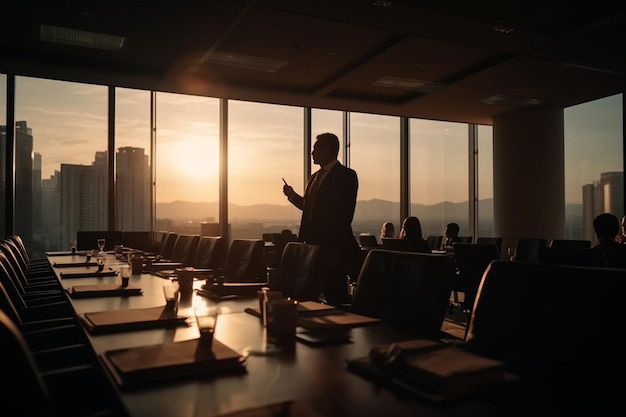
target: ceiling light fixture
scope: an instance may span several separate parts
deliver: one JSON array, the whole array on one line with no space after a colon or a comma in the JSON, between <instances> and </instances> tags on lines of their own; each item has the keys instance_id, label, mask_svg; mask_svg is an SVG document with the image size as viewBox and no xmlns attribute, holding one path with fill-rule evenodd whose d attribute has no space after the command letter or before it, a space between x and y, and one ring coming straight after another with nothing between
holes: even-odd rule
<instances>
[{"instance_id":1,"label":"ceiling light fixture","mask_svg":"<svg viewBox=\"0 0 626 417\"><path fill-rule=\"evenodd\" d=\"M491 29L495 32L507 34L512 33L510 32L514 31L514 28L509 26L503 25L494 25Z\"/></svg>"},{"instance_id":2,"label":"ceiling light fixture","mask_svg":"<svg viewBox=\"0 0 626 417\"><path fill-rule=\"evenodd\" d=\"M48 42L66 45L111 51L117 51L121 50L125 43L125 37L91 32L74 29L42 24L40 27L40 40Z\"/></svg>"},{"instance_id":3,"label":"ceiling light fixture","mask_svg":"<svg viewBox=\"0 0 626 417\"><path fill-rule=\"evenodd\" d=\"M390 76L385 76L370 84L375 86L396 88L427 93L432 92L444 86L438 83L420 80L403 78Z\"/></svg>"},{"instance_id":4,"label":"ceiling light fixture","mask_svg":"<svg viewBox=\"0 0 626 417\"><path fill-rule=\"evenodd\" d=\"M271 58L254 56L231 52L214 51L207 56L203 61L205 63L223 65L234 67L268 72L275 73L289 63L287 61Z\"/></svg>"}]
</instances>

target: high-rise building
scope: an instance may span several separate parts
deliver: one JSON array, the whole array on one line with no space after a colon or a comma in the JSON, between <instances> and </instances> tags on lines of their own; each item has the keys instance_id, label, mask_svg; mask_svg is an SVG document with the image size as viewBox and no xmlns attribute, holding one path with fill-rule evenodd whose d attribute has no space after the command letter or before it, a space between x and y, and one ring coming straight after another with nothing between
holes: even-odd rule
<instances>
[{"instance_id":1,"label":"high-rise building","mask_svg":"<svg viewBox=\"0 0 626 417\"><path fill-rule=\"evenodd\" d=\"M116 155L116 228L121 230L134 231L151 230L150 217L150 174L148 156L144 152L144 148L126 147L121 147Z\"/></svg>"},{"instance_id":2,"label":"high-rise building","mask_svg":"<svg viewBox=\"0 0 626 417\"><path fill-rule=\"evenodd\" d=\"M582 186L583 200L583 221L584 239L593 241L597 240L593 228L593 219L598 215L602 213L611 213L620 219L624 214L624 208L623 201L624 197L623 190L623 172L605 172L600 174L600 179L590 184L586 184Z\"/></svg>"},{"instance_id":3,"label":"high-rise building","mask_svg":"<svg viewBox=\"0 0 626 417\"><path fill-rule=\"evenodd\" d=\"M22 236L25 242L31 244L33 237L33 140L32 129L28 127L26 121L16 121L15 145L15 206L20 208L16 211L15 222L15 231Z\"/></svg>"}]
</instances>

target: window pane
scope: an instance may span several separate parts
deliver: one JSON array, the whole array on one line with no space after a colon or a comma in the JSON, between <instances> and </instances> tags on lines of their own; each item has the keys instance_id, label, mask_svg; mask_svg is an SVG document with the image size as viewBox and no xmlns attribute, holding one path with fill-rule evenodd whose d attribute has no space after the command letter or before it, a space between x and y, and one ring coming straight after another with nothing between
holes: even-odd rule
<instances>
[{"instance_id":1,"label":"window pane","mask_svg":"<svg viewBox=\"0 0 626 417\"><path fill-rule=\"evenodd\" d=\"M565 229L565 239L583 239L595 242L596 238L593 228L593 218L604 212L609 212L620 218L624 215L623 174L623 124L622 95L620 94L564 109L564 139L566 222Z\"/></svg>"},{"instance_id":2,"label":"window pane","mask_svg":"<svg viewBox=\"0 0 626 417\"><path fill-rule=\"evenodd\" d=\"M75 239L77 230L107 230L107 87L101 86L22 77L16 77L16 232L24 238L33 254L39 255L46 249L69 249L69 241Z\"/></svg>"},{"instance_id":3,"label":"window pane","mask_svg":"<svg viewBox=\"0 0 626 417\"><path fill-rule=\"evenodd\" d=\"M150 91L116 88L116 118L115 122L116 150L115 164L116 168L116 229L128 231L142 231L151 230L150 207L150 166L149 162L150 142Z\"/></svg>"},{"instance_id":4,"label":"window pane","mask_svg":"<svg viewBox=\"0 0 626 417\"><path fill-rule=\"evenodd\" d=\"M359 186L356 209L353 224L353 231L357 236L361 233L368 233L379 237L382 224L390 221L395 224L397 234L400 228L400 211L399 207L400 191L400 119L396 117L355 113L350 113L351 146L350 151L350 167L356 171L359 179Z\"/></svg>"},{"instance_id":5,"label":"window pane","mask_svg":"<svg viewBox=\"0 0 626 417\"><path fill-rule=\"evenodd\" d=\"M0 171L0 201L3 203L0 203L0 236L6 236L5 222L6 212L5 208L6 196L6 138L5 134L6 124L6 74L0 74Z\"/></svg>"},{"instance_id":6,"label":"window pane","mask_svg":"<svg viewBox=\"0 0 626 417\"><path fill-rule=\"evenodd\" d=\"M341 144L343 141L343 111L339 111L318 109L312 109L311 113L312 137L312 142L311 146L315 143L315 139L317 135L328 132L333 133L338 136ZM343 153L341 148L337 159L342 163L344 163ZM314 172L320 167L312 166L312 172Z\"/></svg>"},{"instance_id":7,"label":"window pane","mask_svg":"<svg viewBox=\"0 0 626 417\"><path fill-rule=\"evenodd\" d=\"M460 225L460 236L467 236L469 231L468 184L468 128L466 124L412 119L410 123L410 170L411 214L420 219L424 236L433 235L442 236L447 223L454 222Z\"/></svg>"},{"instance_id":8,"label":"window pane","mask_svg":"<svg viewBox=\"0 0 626 417\"><path fill-rule=\"evenodd\" d=\"M298 107L281 106L238 101L229 101L229 163L229 222L231 226L231 238L261 238L263 233L276 233L286 228L298 234L301 212L288 202L282 191L282 177L301 195L303 192L303 109Z\"/></svg>"},{"instance_id":9,"label":"window pane","mask_svg":"<svg viewBox=\"0 0 626 417\"><path fill-rule=\"evenodd\" d=\"M491 126L478 126L478 178L479 220L477 237L495 237L494 233L493 182L493 130Z\"/></svg>"},{"instance_id":10,"label":"window pane","mask_svg":"<svg viewBox=\"0 0 626 417\"><path fill-rule=\"evenodd\" d=\"M184 233L215 235L219 234L218 220L219 214L219 99L177 94L157 93L156 150L156 229Z\"/></svg>"}]
</instances>

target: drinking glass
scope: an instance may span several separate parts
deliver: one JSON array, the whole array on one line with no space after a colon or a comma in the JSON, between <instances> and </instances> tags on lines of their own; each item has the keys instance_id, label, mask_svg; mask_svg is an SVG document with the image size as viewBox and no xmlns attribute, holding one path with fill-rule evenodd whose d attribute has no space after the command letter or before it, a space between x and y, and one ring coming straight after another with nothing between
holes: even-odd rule
<instances>
[{"instance_id":1,"label":"drinking glass","mask_svg":"<svg viewBox=\"0 0 626 417\"><path fill-rule=\"evenodd\" d=\"M105 244L106 240L103 238L97 240L98 248L99 246L100 251L103 251L104 249Z\"/></svg>"},{"instance_id":2,"label":"drinking glass","mask_svg":"<svg viewBox=\"0 0 626 417\"><path fill-rule=\"evenodd\" d=\"M194 309L194 312L200 336L200 341L206 345L211 346L215 329L220 312L220 308L215 306L208 306Z\"/></svg>"}]
</instances>

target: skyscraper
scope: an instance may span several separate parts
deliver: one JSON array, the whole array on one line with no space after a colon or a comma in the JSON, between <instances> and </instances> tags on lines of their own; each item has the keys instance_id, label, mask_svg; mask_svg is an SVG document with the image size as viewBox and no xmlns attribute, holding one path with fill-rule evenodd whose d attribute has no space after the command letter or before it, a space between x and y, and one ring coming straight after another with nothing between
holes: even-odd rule
<instances>
[{"instance_id":1,"label":"skyscraper","mask_svg":"<svg viewBox=\"0 0 626 417\"><path fill-rule=\"evenodd\" d=\"M586 184L582 186L583 202L584 239L588 240L595 241L596 237L593 228L593 219L598 215L602 213L610 213L620 218L624 215L623 194L623 172L605 172L600 174L600 179L590 184Z\"/></svg>"},{"instance_id":2,"label":"skyscraper","mask_svg":"<svg viewBox=\"0 0 626 417\"><path fill-rule=\"evenodd\" d=\"M16 197L15 201L16 209L15 230L29 245L32 241L33 237L33 142L32 129L28 127L26 121L17 121L16 125L15 170L15 193Z\"/></svg>"},{"instance_id":3,"label":"skyscraper","mask_svg":"<svg viewBox=\"0 0 626 417\"><path fill-rule=\"evenodd\" d=\"M116 228L120 230L135 231L151 230L150 219L150 174L148 156L144 152L144 148L126 147L121 147L116 155Z\"/></svg>"}]
</instances>

